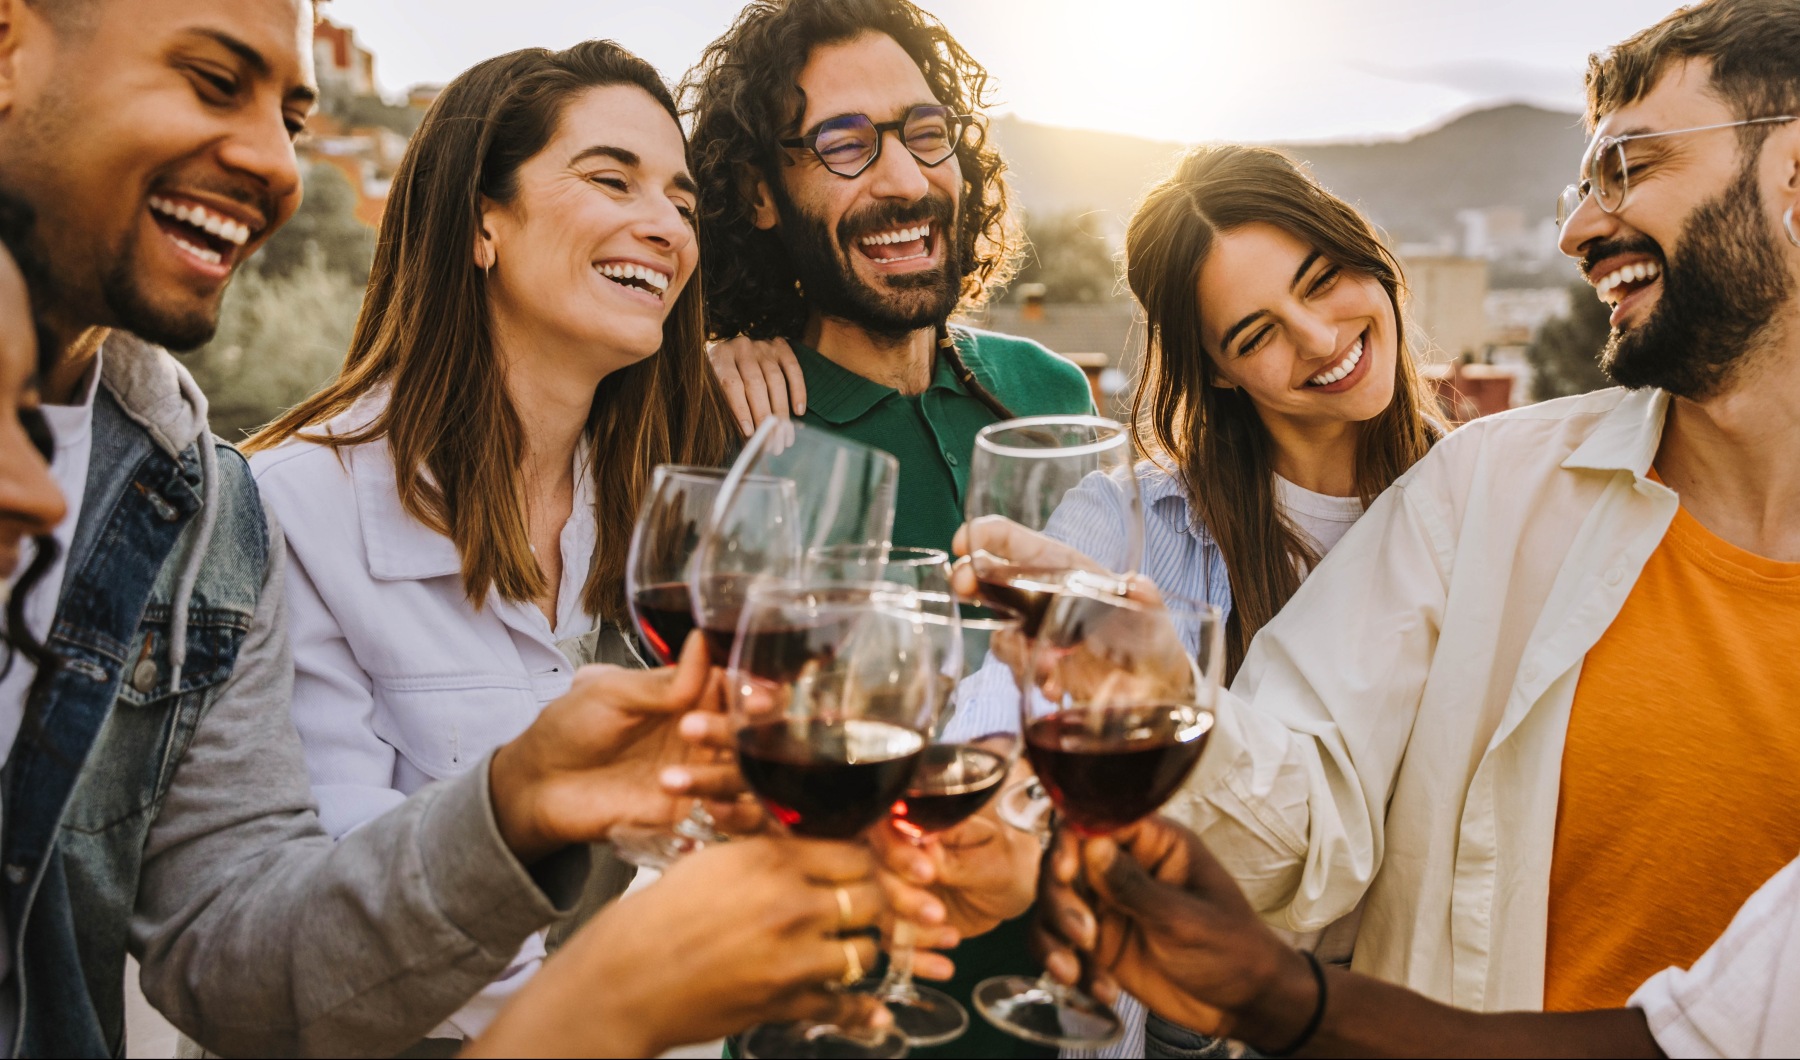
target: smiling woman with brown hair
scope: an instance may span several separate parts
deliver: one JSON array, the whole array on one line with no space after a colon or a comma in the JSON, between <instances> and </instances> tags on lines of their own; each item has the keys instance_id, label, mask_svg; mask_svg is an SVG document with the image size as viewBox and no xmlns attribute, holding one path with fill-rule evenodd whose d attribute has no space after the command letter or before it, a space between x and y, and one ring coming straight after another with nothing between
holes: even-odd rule
<instances>
[{"instance_id":1,"label":"smiling woman with brown hair","mask_svg":"<svg viewBox=\"0 0 1800 1060\"><path fill-rule=\"evenodd\" d=\"M727 452L727 420L703 355L694 187L670 93L651 66L610 42L588 42L561 52L526 49L483 62L453 81L427 115L393 183L365 306L343 372L322 391L252 439L252 470L288 536L295 681L293 707L326 831L341 837L432 781L476 768L569 689L574 668L595 660L641 666L623 629L625 551L636 509L657 463L717 463ZM664 724L638 741L646 780L595 811L611 823L659 823L670 802L647 776L674 731ZM457 1038L477 1031L545 951L534 940L497 984L436 1032ZM622 890L629 872L611 863L594 885L602 898Z\"/></svg>"}]
</instances>

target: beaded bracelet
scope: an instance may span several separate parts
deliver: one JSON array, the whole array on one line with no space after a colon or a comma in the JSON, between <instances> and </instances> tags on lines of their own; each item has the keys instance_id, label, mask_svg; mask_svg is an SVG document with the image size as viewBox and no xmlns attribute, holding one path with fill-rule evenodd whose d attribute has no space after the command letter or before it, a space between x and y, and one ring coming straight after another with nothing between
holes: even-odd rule
<instances>
[{"instance_id":1,"label":"beaded bracelet","mask_svg":"<svg viewBox=\"0 0 1800 1060\"><path fill-rule=\"evenodd\" d=\"M1309 1021L1297 1037L1284 1048L1264 1051L1263 1055L1272 1058L1289 1058L1308 1045L1321 1026L1326 1011L1327 993L1326 977L1321 963L1312 952L1302 950L1301 954L1308 962L1318 987L1318 998L1315 1009Z\"/></svg>"}]
</instances>

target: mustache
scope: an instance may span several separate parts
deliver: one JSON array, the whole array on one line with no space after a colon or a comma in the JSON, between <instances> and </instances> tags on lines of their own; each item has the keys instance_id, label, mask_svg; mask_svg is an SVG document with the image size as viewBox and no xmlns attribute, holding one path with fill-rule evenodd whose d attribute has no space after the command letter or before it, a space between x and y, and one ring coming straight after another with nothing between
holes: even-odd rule
<instances>
[{"instance_id":1,"label":"mustache","mask_svg":"<svg viewBox=\"0 0 1800 1060\"><path fill-rule=\"evenodd\" d=\"M936 193L912 202L879 204L846 216L837 225L837 234L841 244L846 248L854 246L859 238L870 233L900 227L928 223L946 230L955 216L955 208L949 197L942 193Z\"/></svg>"},{"instance_id":2,"label":"mustache","mask_svg":"<svg viewBox=\"0 0 1800 1060\"><path fill-rule=\"evenodd\" d=\"M1649 255L1666 264L1666 256L1659 245L1647 236L1609 239L1591 245L1577 263L1583 278L1590 279L1595 266L1607 258L1621 254L1638 253Z\"/></svg>"}]
</instances>

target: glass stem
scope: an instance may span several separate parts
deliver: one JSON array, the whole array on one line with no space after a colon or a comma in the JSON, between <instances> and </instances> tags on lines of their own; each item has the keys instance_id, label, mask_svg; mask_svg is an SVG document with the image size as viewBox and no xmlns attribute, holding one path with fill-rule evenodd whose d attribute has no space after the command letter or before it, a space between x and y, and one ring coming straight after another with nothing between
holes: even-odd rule
<instances>
[{"instance_id":1,"label":"glass stem","mask_svg":"<svg viewBox=\"0 0 1800 1060\"><path fill-rule=\"evenodd\" d=\"M684 838L704 842L716 841L723 838L717 829L716 822L700 800L695 800L688 815L674 827L676 834Z\"/></svg>"},{"instance_id":2,"label":"glass stem","mask_svg":"<svg viewBox=\"0 0 1800 1060\"><path fill-rule=\"evenodd\" d=\"M916 926L910 921L902 920L895 923L893 943L889 951L889 968L876 993L881 1000L901 1003L915 1001L918 996L914 986L913 974Z\"/></svg>"}]
</instances>

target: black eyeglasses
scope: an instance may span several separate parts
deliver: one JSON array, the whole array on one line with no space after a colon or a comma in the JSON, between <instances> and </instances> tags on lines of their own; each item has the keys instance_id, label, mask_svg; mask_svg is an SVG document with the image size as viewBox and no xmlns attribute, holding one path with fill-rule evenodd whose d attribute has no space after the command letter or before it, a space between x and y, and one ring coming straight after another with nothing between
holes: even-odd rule
<instances>
[{"instance_id":1,"label":"black eyeglasses","mask_svg":"<svg viewBox=\"0 0 1800 1060\"><path fill-rule=\"evenodd\" d=\"M781 147L792 149L810 149L828 170L844 178L855 178L879 158L886 132L898 132L903 146L925 167L935 167L953 155L970 121L970 116L953 114L948 106L922 105L911 108L902 120L879 123L862 114L842 115L825 120L810 135L777 141Z\"/></svg>"}]
</instances>

